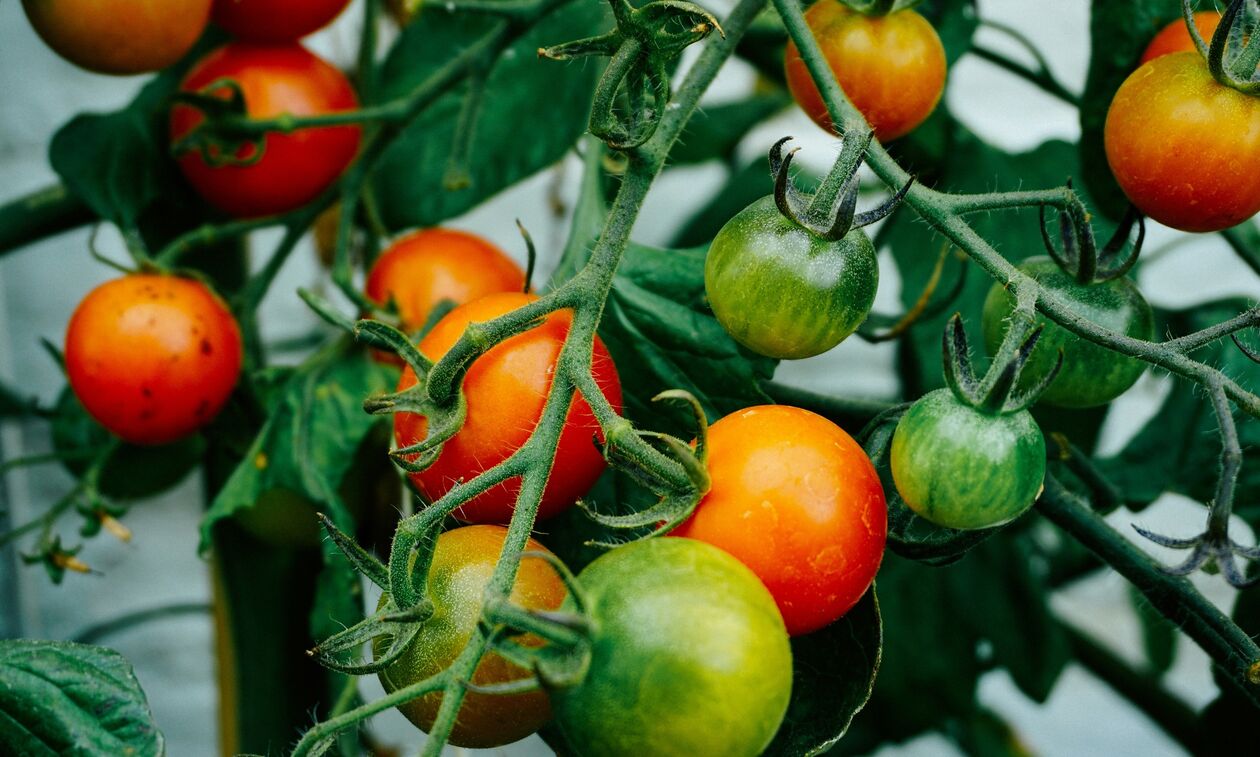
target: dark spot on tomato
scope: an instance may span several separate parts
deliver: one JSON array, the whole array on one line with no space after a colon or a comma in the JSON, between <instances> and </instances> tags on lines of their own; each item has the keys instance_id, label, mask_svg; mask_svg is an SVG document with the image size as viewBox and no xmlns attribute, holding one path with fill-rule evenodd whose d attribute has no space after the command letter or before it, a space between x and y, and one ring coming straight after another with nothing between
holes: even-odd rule
<instances>
[{"instance_id":1,"label":"dark spot on tomato","mask_svg":"<svg viewBox=\"0 0 1260 757\"><path fill-rule=\"evenodd\" d=\"M203 338L200 343L200 349L202 354L208 356L213 353L213 347L208 339Z\"/></svg>"},{"instance_id":2,"label":"dark spot on tomato","mask_svg":"<svg viewBox=\"0 0 1260 757\"><path fill-rule=\"evenodd\" d=\"M209 401L204 399L200 401L195 410L195 416L199 418L205 416L209 409Z\"/></svg>"}]
</instances>

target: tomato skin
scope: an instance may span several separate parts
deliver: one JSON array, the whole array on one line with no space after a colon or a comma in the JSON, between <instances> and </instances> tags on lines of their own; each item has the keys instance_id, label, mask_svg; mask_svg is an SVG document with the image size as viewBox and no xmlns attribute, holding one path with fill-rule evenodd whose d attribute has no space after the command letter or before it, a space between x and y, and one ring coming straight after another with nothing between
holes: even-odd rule
<instances>
[{"instance_id":1,"label":"tomato skin","mask_svg":"<svg viewBox=\"0 0 1260 757\"><path fill-rule=\"evenodd\" d=\"M397 239L373 264L366 280L366 295L383 306L392 298L397 306L405 332L414 332L425 326L433 309L445 300L460 305L490 294L500 292L519 292L524 290L524 271L497 247L476 235L451 229L432 228L420 230Z\"/></svg>"},{"instance_id":2,"label":"tomato skin","mask_svg":"<svg viewBox=\"0 0 1260 757\"><path fill-rule=\"evenodd\" d=\"M202 197L226 213L239 217L254 217L283 213L307 204L333 183L353 160L360 144L360 128L352 125L301 129L287 134L267 133L263 157L251 165L210 166L197 151L185 153L178 161L183 174ZM312 116L357 109L359 100L345 75L297 44L266 46L237 42L212 51L191 70L180 89L194 93L225 77L238 82L244 94L249 117L265 118L283 115ZM190 106L178 104L172 108L170 126L171 142L179 140L204 119L201 112ZM248 145L236 157L244 159L252 154ZM226 99L227 90L215 90Z\"/></svg>"},{"instance_id":3,"label":"tomato skin","mask_svg":"<svg viewBox=\"0 0 1260 757\"><path fill-rule=\"evenodd\" d=\"M508 532L504 527L488 525L475 525L450 530L439 536L428 581L428 592L436 610L400 658L377 675L387 693L433 676L450 666L469 641L480 620L483 598ZM464 699L449 741L452 745L468 748L491 748L515 742L537 731L552 717L547 693L538 690L522 694L498 695L469 692ZM512 603L528 610L557 610L568 595L564 584L550 564L539 557L522 558L510 597ZM492 685L530 678L533 674L490 651L479 662L472 679L475 684ZM430 694L402 705L398 708L417 728L427 732L432 726L441 703L441 694ZM380 655L388 645L388 639L379 638L374 641L374 654ZM523 551L549 552L544 546L531 539ZM390 595L383 595L377 609L383 606Z\"/></svg>"},{"instance_id":4,"label":"tomato skin","mask_svg":"<svg viewBox=\"0 0 1260 757\"><path fill-rule=\"evenodd\" d=\"M463 386L468 415L461 430L447 442L435 463L420 473L410 474L411 481L430 500L438 499L462 479L466 481L508 458L527 441L541 417L557 361L572 320L570 310L551 313L540 326L498 344L475 361L465 375ZM592 439L603 435L586 401L575 395L557 445L556 462L542 496L538 518L549 518L568 508L591 488L607 464ZM455 344L469 323L490 321L538 298L532 294L498 292L453 309L419 343L420 352L437 361ZM513 513L520 480L510 480L490 488L453 512L462 521L478 523L507 523ZM592 361L594 379L614 408L620 408L622 397L617 371L603 342L595 338ZM395 439L400 448L424 439L427 426L423 416L398 412L394 417ZM398 386L399 392L417 383L413 370L405 368Z\"/></svg>"},{"instance_id":5,"label":"tomato skin","mask_svg":"<svg viewBox=\"0 0 1260 757\"><path fill-rule=\"evenodd\" d=\"M689 520L671 533L710 543L735 556L755 573L772 593L791 635L806 634L830 624L849 611L871 585L882 559L887 533L887 507L879 476L862 448L847 433L823 417L795 407L773 405L748 408L722 418L709 428L707 465L712 485Z\"/></svg>"},{"instance_id":6,"label":"tomato skin","mask_svg":"<svg viewBox=\"0 0 1260 757\"><path fill-rule=\"evenodd\" d=\"M45 43L62 57L80 67L98 73L124 75L155 71L172 65L185 55L201 35L209 19L212 0L45 0L23 0L23 6L32 25Z\"/></svg>"},{"instance_id":7,"label":"tomato skin","mask_svg":"<svg viewBox=\"0 0 1260 757\"><path fill-rule=\"evenodd\" d=\"M65 367L71 387L89 413L112 433L133 444L148 445L164 444L185 437L212 420L232 393L241 367L242 349L240 330L225 304L201 282L169 276L136 274L109 281L90 292L76 309L66 330Z\"/></svg>"},{"instance_id":8,"label":"tomato skin","mask_svg":"<svg viewBox=\"0 0 1260 757\"><path fill-rule=\"evenodd\" d=\"M1182 52L1159 57L1140 67L1124 81L1110 105L1104 130L1105 151L1113 174L1132 203L1151 218L1167 226L1190 232L1216 231L1236 225L1260 211L1260 172L1253 170L1260 161L1260 100L1215 82L1198 53Z\"/></svg>"},{"instance_id":9,"label":"tomato skin","mask_svg":"<svg viewBox=\"0 0 1260 757\"><path fill-rule=\"evenodd\" d=\"M1183 18L1180 18L1168 24L1155 35L1145 50L1140 60L1142 64L1159 57L1176 52L1197 51ZM1221 13L1214 11L1199 11L1194 13L1194 20L1201 37L1209 43L1221 20Z\"/></svg>"},{"instance_id":10,"label":"tomato skin","mask_svg":"<svg viewBox=\"0 0 1260 757\"><path fill-rule=\"evenodd\" d=\"M839 241L831 242L818 238L780 213L771 196L754 202L726 223L712 242L705 263L706 295L717 319L735 340L759 354L782 359L802 359L828 351L853 333L869 314L878 285L878 266L874 247L861 229L854 229Z\"/></svg>"},{"instance_id":11,"label":"tomato skin","mask_svg":"<svg viewBox=\"0 0 1260 757\"><path fill-rule=\"evenodd\" d=\"M1059 407L1086 408L1108 403L1132 386L1145 370L1145 363L1134 358L1119 355L1080 337L1039 315L1036 323L1045 325L1040 339L1021 375L1019 386L1024 389L1033 386L1053 368L1060 348L1064 355L1062 367L1057 377L1039 401ZM1047 257L1039 256L1024 261L1019 270L1033 277L1043 286L1071 303L1073 310L1099 326L1139 339L1153 339L1154 321L1150 306L1132 281L1125 277L1087 286L1079 284ZM996 355L1016 302L1001 285L995 283L986 298L983 311L983 331L986 347L990 355Z\"/></svg>"},{"instance_id":12,"label":"tomato skin","mask_svg":"<svg viewBox=\"0 0 1260 757\"><path fill-rule=\"evenodd\" d=\"M262 42L283 42L296 40L314 32L332 22L349 5L349 0L214 0L213 21L239 39Z\"/></svg>"},{"instance_id":13,"label":"tomato skin","mask_svg":"<svg viewBox=\"0 0 1260 757\"><path fill-rule=\"evenodd\" d=\"M980 529L1006 524L1025 512L1036 500L1044 479L1046 456L1044 436L1028 411L999 415L986 413L960 402L949 389L938 389L915 401L896 426L891 447L891 469L895 484L904 502L921 517L942 526L957 529Z\"/></svg>"},{"instance_id":14,"label":"tomato skin","mask_svg":"<svg viewBox=\"0 0 1260 757\"><path fill-rule=\"evenodd\" d=\"M932 113L944 90L947 63L943 46L936 31L926 19L913 10L901 10L882 17L865 16L834 0L818 0L805 13L805 18L844 93L871 125L878 140L889 141L910 132ZM789 89L797 103L819 126L831 132L836 128L795 44L789 40L785 55L785 73Z\"/></svg>"},{"instance_id":15,"label":"tomato skin","mask_svg":"<svg viewBox=\"0 0 1260 757\"><path fill-rule=\"evenodd\" d=\"M557 722L574 752L585 757L636 757L640 755L736 757L758 755L770 743L786 712L792 685L792 656L787 635L771 596L751 572L729 555L709 545L689 539L667 538L641 541L612 550L589 564L578 577L589 599L588 611L595 625L590 668L582 684L550 692Z\"/></svg>"}]
</instances>

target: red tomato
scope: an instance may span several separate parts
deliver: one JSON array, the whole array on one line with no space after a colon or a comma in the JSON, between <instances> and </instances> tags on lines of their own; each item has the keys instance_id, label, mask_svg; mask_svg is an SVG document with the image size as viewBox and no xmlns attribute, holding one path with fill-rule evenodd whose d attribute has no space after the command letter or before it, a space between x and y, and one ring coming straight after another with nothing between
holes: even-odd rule
<instances>
[{"instance_id":1,"label":"red tomato","mask_svg":"<svg viewBox=\"0 0 1260 757\"><path fill-rule=\"evenodd\" d=\"M1105 148L1110 168L1130 201L1150 218L1171 227L1192 232L1215 231L1234 226L1260 210L1260 101L1216 82L1198 52L1180 52L1159 57L1141 66L1126 79L1111 102L1104 129Z\"/></svg>"},{"instance_id":2,"label":"red tomato","mask_svg":"<svg viewBox=\"0 0 1260 757\"><path fill-rule=\"evenodd\" d=\"M27 0L23 0L23 6L32 25L47 45L68 61L89 70L109 74L137 74L166 68L182 58L201 35L209 19L211 0Z\"/></svg>"},{"instance_id":3,"label":"red tomato","mask_svg":"<svg viewBox=\"0 0 1260 757\"><path fill-rule=\"evenodd\" d=\"M707 465L712 485L689 520L671 534L709 542L738 558L765 583L783 615L789 633L796 636L822 628L845 614L869 588L881 563L887 532L886 503L879 477L863 449L845 431L819 415L793 407L773 405L748 408L725 417L709 428Z\"/></svg>"},{"instance_id":4,"label":"red tomato","mask_svg":"<svg viewBox=\"0 0 1260 757\"><path fill-rule=\"evenodd\" d=\"M460 305L489 294L524 290L524 274L522 269L496 246L475 235L455 230L434 228L414 232L395 241L373 264L366 281L366 293L369 298L383 305L392 299L398 307L405 331L416 331L425 325L433 308L445 300Z\"/></svg>"},{"instance_id":5,"label":"red tomato","mask_svg":"<svg viewBox=\"0 0 1260 757\"><path fill-rule=\"evenodd\" d=\"M569 310L550 314L540 326L500 343L476 360L467 372L463 384L468 416L461 430L446 443L435 464L410 477L423 495L435 501L461 480L466 481L508 458L527 441L540 419L560 351L573 319ZM555 463L543 495L538 517L545 518L558 514L586 493L605 469L605 461L592 441L601 431L586 401L575 395L560 436ZM519 293L492 294L451 310L421 341L418 348L435 362L447 353L470 323L489 321L537 299L534 295ZM454 512L463 521L479 523L507 523L514 509L520 481L512 480L489 489ZM621 391L616 369L603 343L595 339L592 360L594 379L614 408L621 405ZM394 415L395 438L399 447L412 445L426 436L426 420L420 415L401 413ZM416 384L415 373L407 367L397 387L400 391Z\"/></svg>"},{"instance_id":6,"label":"red tomato","mask_svg":"<svg viewBox=\"0 0 1260 757\"><path fill-rule=\"evenodd\" d=\"M943 46L936 31L927 20L912 10L898 11L882 17L867 16L852 10L837 0L819 0L805 12L805 17L844 93L872 126L879 141L890 141L911 131L932 113L943 92L947 65ZM785 72L789 88L796 101L815 122L828 131L835 131L826 106L794 43L789 40L785 55Z\"/></svg>"},{"instance_id":7,"label":"red tomato","mask_svg":"<svg viewBox=\"0 0 1260 757\"><path fill-rule=\"evenodd\" d=\"M1170 53L1189 51L1197 51L1183 18L1170 23L1154 36L1143 54L1140 63L1144 63ZM1204 40L1209 42L1221 20L1221 14L1215 11L1201 11L1194 14L1195 24Z\"/></svg>"},{"instance_id":8,"label":"red tomato","mask_svg":"<svg viewBox=\"0 0 1260 757\"><path fill-rule=\"evenodd\" d=\"M293 41L312 33L332 22L349 5L349 0L214 0L213 21L242 40L268 42Z\"/></svg>"},{"instance_id":9,"label":"red tomato","mask_svg":"<svg viewBox=\"0 0 1260 757\"><path fill-rule=\"evenodd\" d=\"M357 155L361 131L356 125L300 129L289 134L270 133L265 136L265 152L261 159L250 165L211 166L195 151L180 156L179 165L187 179L206 200L233 216L252 217L282 213L307 204L334 182ZM222 78L236 80L244 94L248 114L256 119L282 115L311 116L357 109L358 100L349 82L342 73L297 44L270 46L233 43L211 52L194 67L182 84L183 91L200 91ZM203 113L188 105L177 105L172 109L170 130L173 143L203 121ZM246 147L235 157L248 159L252 148ZM229 97L227 88L217 88L211 93Z\"/></svg>"},{"instance_id":10,"label":"red tomato","mask_svg":"<svg viewBox=\"0 0 1260 757\"><path fill-rule=\"evenodd\" d=\"M231 394L241 368L242 346L238 326L224 303L200 281L161 275L130 275L104 283L86 296L72 316L66 333L65 356L66 370L71 387L89 413L107 429L130 443L148 445L168 443L189 435L213 419Z\"/></svg>"}]
</instances>

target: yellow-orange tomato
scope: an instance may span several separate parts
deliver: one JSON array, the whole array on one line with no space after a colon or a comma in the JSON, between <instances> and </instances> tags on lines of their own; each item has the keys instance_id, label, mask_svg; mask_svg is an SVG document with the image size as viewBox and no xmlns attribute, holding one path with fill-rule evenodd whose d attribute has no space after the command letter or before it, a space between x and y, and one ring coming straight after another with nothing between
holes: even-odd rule
<instances>
[{"instance_id":1,"label":"yellow-orange tomato","mask_svg":"<svg viewBox=\"0 0 1260 757\"><path fill-rule=\"evenodd\" d=\"M836 0L819 0L805 12L806 21L845 94L871 125L877 139L886 142L910 132L930 115L940 98L945 85L946 63L944 48L935 30L927 20L912 10L898 11L883 17L871 17L856 12ZM797 103L822 128L833 131L834 127L821 96L795 44L789 41L785 56L785 72L789 88Z\"/></svg>"},{"instance_id":2,"label":"yellow-orange tomato","mask_svg":"<svg viewBox=\"0 0 1260 757\"><path fill-rule=\"evenodd\" d=\"M445 444L436 462L423 471L409 476L417 488L429 498L437 500L461 480L466 481L507 459L527 441L541 417L563 343L572 322L571 311L559 311L548 315L541 325L503 341L482 355L469 367L462 386L467 405L467 417L461 429ZM586 401L576 395L568 411L556 452L556 460L542 497L538 518L557 515L586 493L605 469L605 461L592 439L602 433ZM422 353L436 362L450 350L470 323L485 322L528 304L537 297L522 293L498 293L459 306L442 318L418 345ZM514 479L492 487L456 510L455 516L470 523L505 523L511 518L520 482ZM602 341L595 338L592 359L593 377L613 408L621 406L621 391L616 369ZM425 438L427 425L423 416L398 412L394 417L395 438L399 447L409 446ZM400 379L399 391L416 384L415 373L408 366Z\"/></svg>"},{"instance_id":3,"label":"yellow-orange tomato","mask_svg":"<svg viewBox=\"0 0 1260 757\"><path fill-rule=\"evenodd\" d=\"M438 537L426 588L436 610L401 657L378 675L387 693L430 677L446 669L460 654L480 621L483 596L505 541L507 530L499 526L479 525L449 530ZM547 694L540 690L521 694L499 695L469 692L463 700L449 743L466 748L489 748L512 743L535 732L552 717ZM566 599L567 590L553 567L539 557L525 557L520 563L509 601L527 610L557 610ZM530 678L532 673L513 664L492 651L481 658L471 682L485 686ZM429 694L399 706L399 710L421 730L428 731L434 723L442 699L439 694ZM548 553L544 546L531 539L523 551ZM379 655L387 645L387 639L378 639L374 647ZM526 642L541 642L534 637L525 637ZM382 607L389 595L382 595Z\"/></svg>"},{"instance_id":4,"label":"yellow-orange tomato","mask_svg":"<svg viewBox=\"0 0 1260 757\"><path fill-rule=\"evenodd\" d=\"M1168 24L1152 38L1142 56L1140 64L1171 53L1189 51L1197 51L1183 18ZM1201 11L1194 14L1195 25L1205 41L1209 41L1219 25L1221 14L1215 11Z\"/></svg>"},{"instance_id":5,"label":"yellow-orange tomato","mask_svg":"<svg viewBox=\"0 0 1260 757\"><path fill-rule=\"evenodd\" d=\"M790 635L805 634L828 625L846 613L869 588L881 563L887 532L887 505L878 474L861 446L834 423L809 411L787 406L770 405L748 408L726 416L709 428L707 466L712 484L690 519L671 534L708 542L730 553L750 568L765 584L778 605Z\"/></svg>"},{"instance_id":6,"label":"yellow-orange tomato","mask_svg":"<svg viewBox=\"0 0 1260 757\"><path fill-rule=\"evenodd\" d=\"M1196 232L1214 231L1234 226L1260 211L1260 112L1260 101L1216 82L1198 52L1179 52L1159 57L1141 66L1124 81L1111 103L1104 129L1105 148L1110 168L1130 201L1150 218L1177 229Z\"/></svg>"},{"instance_id":7,"label":"yellow-orange tomato","mask_svg":"<svg viewBox=\"0 0 1260 757\"><path fill-rule=\"evenodd\" d=\"M23 0L23 6L32 25L44 41L62 57L83 68L100 73L125 75L155 71L172 65L188 52L207 26L213 0L45 0Z\"/></svg>"},{"instance_id":8,"label":"yellow-orange tomato","mask_svg":"<svg viewBox=\"0 0 1260 757\"><path fill-rule=\"evenodd\" d=\"M405 330L414 331L424 326L434 307L445 301L460 305L492 293L522 291L524 287L524 274L520 267L493 244L475 235L456 230L433 228L418 231L398 239L374 262L366 280L366 294L370 299L383 305L392 299L396 305Z\"/></svg>"},{"instance_id":9,"label":"yellow-orange tomato","mask_svg":"<svg viewBox=\"0 0 1260 757\"><path fill-rule=\"evenodd\" d=\"M130 275L104 283L87 295L71 317L66 336L65 365L71 387L89 413L106 428L128 442L139 444L163 444L185 437L212 420L229 397L241 369L242 347L238 326L223 301L199 281L160 275Z\"/></svg>"}]
</instances>

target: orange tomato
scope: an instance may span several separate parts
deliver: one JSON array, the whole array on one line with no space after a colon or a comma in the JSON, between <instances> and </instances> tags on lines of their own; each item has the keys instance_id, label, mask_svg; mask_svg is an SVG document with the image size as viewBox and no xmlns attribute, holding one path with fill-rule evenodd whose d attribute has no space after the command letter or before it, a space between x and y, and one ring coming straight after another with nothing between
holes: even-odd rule
<instances>
[{"instance_id":1,"label":"orange tomato","mask_svg":"<svg viewBox=\"0 0 1260 757\"><path fill-rule=\"evenodd\" d=\"M71 387L89 413L106 428L128 442L145 445L168 443L189 435L213 419L231 394L241 368L242 346L238 326L225 304L200 281L163 275L130 275L104 283L87 295L74 312L66 332L65 365Z\"/></svg>"},{"instance_id":2,"label":"orange tomato","mask_svg":"<svg viewBox=\"0 0 1260 757\"><path fill-rule=\"evenodd\" d=\"M435 464L409 477L418 489L432 501L442 497L459 481L467 481L508 458L528 440L541 417L561 349L573 319L569 310L550 314L541 325L498 344L476 360L467 371L462 386L467 405L467 417L461 430L445 444ZM542 497L538 518L552 517L570 506L590 489L606 465L592 438L602 434L586 400L575 396L568 412L556 452L556 461ZM440 320L418 345L422 353L435 362L448 352L470 323L488 321L532 302L536 296L522 293L497 293L457 307ZM519 487L518 480L510 480L485 491L455 511L456 517L469 523L506 523L512 516ZM593 376L605 396L615 408L621 405L621 391L616 369L602 341L595 338L592 358ZM424 439L427 425L423 416L399 412L394 417L395 440L400 448ZM399 391L417 384L414 372L408 366L400 379Z\"/></svg>"},{"instance_id":3,"label":"orange tomato","mask_svg":"<svg viewBox=\"0 0 1260 757\"><path fill-rule=\"evenodd\" d=\"M944 48L936 31L927 20L912 10L898 11L883 17L871 17L856 12L836 0L819 0L805 12L805 18L846 96L868 121L880 141L892 140L911 131L930 115L942 95L945 83L946 63ZM834 127L821 96L795 44L789 40L785 55L785 72L789 88L797 103L822 128L834 132Z\"/></svg>"},{"instance_id":4,"label":"orange tomato","mask_svg":"<svg viewBox=\"0 0 1260 757\"><path fill-rule=\"evenodd\" d=\"M790 634L801 635L822 628L845 614L869 588L881 563L887 532L887 507L880 480L866 453L845 431L819 415L793 407L773 405L748 408L724 417L709 428L707 465L712 485L690 518L671 534L708 542L737 557L761 579L775 599Z\"/></svg>"},{"instance_id":5,"label":"orange tomato","mask_svg":"<svg viewBox=\"0 0 1260 757\"><path fill-rule=\"evenodd\" d=\"M106 74L135 74L159 70L175 63L190 50L205 28L209 18L212 0L27 0L23 0L23 6L32 25L45 43L65 59L85 69Z\"/></svg>"},{"instance_id":6,"label":"orange tomato","mask_svg":"<svg viewBox=\"0 0 1260 757\"><path fill-rule=\"evenodd\" d=\"M198 152L187 152L179 158L179 167L202 198L235 217L254 217L283 213L309 203L335 181L356 156L361 136L359 127L351 125L300 129L286 134L266 134L264 155L251 165L209 165ZM295 43L269 46L233 42L210 53L193 68L180 87L185 91L198 92L221 79L235 80L243 92L248 115L256 119L283 115L312 116L357 109L359 101L344 74ZM176 142L205 119L202 113L190 105L177 105L171 110L170 141ZM244 146L236 157L243 160L252 156L252 147ZM227 98L227 88L216 88L212 93Z\"/></svg>"},{"instance_id":7,"label":"orange tomato","mask_svg":"<svg viewBox=\"0 0 1260 757\"><path fill-rule=\"evenodd\" d=\"M1197 51L1183 18L1168 24L1152 38L1142 56L1140 64L1171 53L1189 51ZM1221 14L1215 11L1201 11L1194 14L1195 25L1205 41L1209 41L1219 25Z\"/></svg>"}]
</instances>

